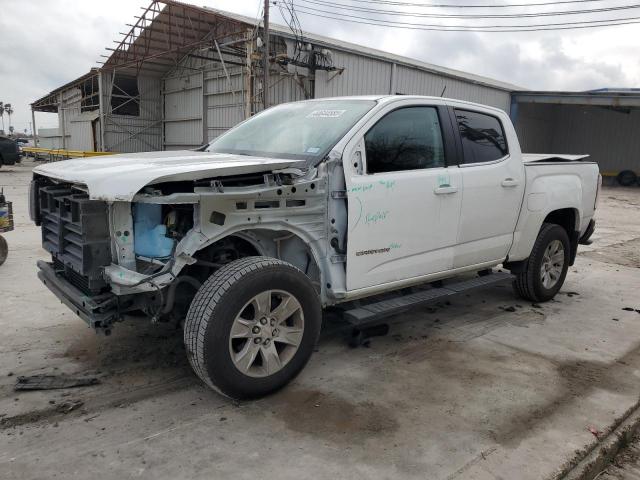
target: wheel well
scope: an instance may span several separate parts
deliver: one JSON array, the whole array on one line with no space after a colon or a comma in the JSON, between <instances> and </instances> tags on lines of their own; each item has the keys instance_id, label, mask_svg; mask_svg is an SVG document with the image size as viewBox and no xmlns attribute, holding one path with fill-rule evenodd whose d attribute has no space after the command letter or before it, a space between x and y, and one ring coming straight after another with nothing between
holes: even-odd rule
<instances>
[{"instance_id":1,"label":"wheel well","mask_svg":"<svg viewBox=\"0 0 640 480\"><path fill-rule=\"evenodd\" d=\"M206 262L222 265L238 259L249 256L257 256L262 254L251 242L239 236L231 235L215 242L199 250L193 257L202 262L201 266Z\"/></svg>"},{"instance_id":2,"label":"wheel well","mask_svg":"<svg viewBox=\"0 0 640 480\"><path fill-rule=\"evenodd\" d=\"M290 232L274 231L264 229L257 229L237 233L221 239L201 249L192 256L196 262L183 268L178 277L185 287L169 296L168 301L164 308L165 313L173 312L174 316L180 317L186 314L186 310L197 290L196 286L203 283L216 271L224 265L241 258L256 256L266 256L280 259L295 266L308 276L319 293L321 272L315 258L308 245L298 236Z\"/></svg>"},{"instance_id":3,"label":"wheel well","mask_svg":"<svg viewBox=\"0 0 640 480\"><path fill-rule=\"evenodd\" d=\"M267 256L285 261L295 266L308 276L315 282L320 282L320 271L315 257L308 244L297 235L288 231L276 231L264 229L253 229L228 236L213 243L198 251L194 256L200 262L192 267L205 265L207 263L213 263L205 273L207 277L220 266L231 261L250 256Z\"/></svg>"},{"instance_id":4,"label":"wheel well","mask_svg":"<svg viewBox=\"0 0 640 480\"><path fill-rule=\"evenodd\" d=\"M543 223L549 223L556 224L564 228L570 238L573 233L577 230L577 214L575 210L571 208L556 210L548 214Z\"/></svg>"},{"instance_id":5,"label":"wheel well","mask_svg":"<svg viewBox=\"0 0 640 480\"><path fill-rule=\"evenodd\" d=\"M543 223L549 223L558 225L564 228L569 238L571 250L570 253L570 260L569 264L573 266L576 257L579 238L578 215L575 209L569 208L556 210L548 214Z\"/></svg>"},{"instance_id":6,"label":"wheel well","mask_svg":"<svg viewBox=\"0 0 640 480\"><path fill-rule=\"evenodd\" d=\"M545 223L555 224L561 226L567 233L570 243L570 265L574 264L579 239L578 222L576 209L568 208L553 211L548 214L543 221ZM527 259L521 261L505 262L504 266L513 273L521 272L526 265Z\"/></svg>"}]
</instances>

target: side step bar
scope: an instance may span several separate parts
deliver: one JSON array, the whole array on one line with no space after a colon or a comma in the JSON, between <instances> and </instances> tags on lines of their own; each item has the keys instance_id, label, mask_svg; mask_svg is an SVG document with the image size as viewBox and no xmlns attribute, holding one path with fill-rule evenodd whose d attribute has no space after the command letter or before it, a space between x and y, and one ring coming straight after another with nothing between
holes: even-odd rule
<instances>
[{"instance_id":1,"label":"side step bar","mask_svg":"<svg viewBox=\"0 0 640 480\"><path fill-rule=\"evenodd\" d=\"M358 327L375 323L389 316L395 315L412 308L450 299L457 295L477 289L502 283L513 280L513 275L506 272L497 272L436 288L432 288L419 292L381 301L349 310L344 311L343 318L353 326Z\"/></svg>"}]
</instances>

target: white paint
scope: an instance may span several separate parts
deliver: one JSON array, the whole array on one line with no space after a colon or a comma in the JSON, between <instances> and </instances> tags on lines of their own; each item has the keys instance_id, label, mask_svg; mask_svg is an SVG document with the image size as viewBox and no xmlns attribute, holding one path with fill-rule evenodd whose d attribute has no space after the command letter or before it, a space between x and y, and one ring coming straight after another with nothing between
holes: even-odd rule
<instances>
[{"instance_id":1,"label":"white paint","mask_svg":"<svg viewBox=\"0 0 640 480\"><path fill-rule=\"evenodd\" d=\"M318 215L294 226L292 212L237 213L237 222L191 231L187 238L198 237L197 241L180 243L175 253L177 258L171 274L176 275L199 245L253 228L292 231L306 243L326 255L316 255L326 289L321 292L323 304L330 304L497 265L505 260L522 260L528 257L545 217L556 209L572 209L576 214L576 229L582 234L593 216L598 177L597 164L576 162L585 155L523 155L509 117L499 109L465 102L432 97L390 96L373 98L378 102L334 147L328 158L332 166L341 158L344 171L344 188L340 168L329 169L322 163L298 182L316 183L316 193L326 184L333 186L326 199L345 188L348 202L346 272L341 268L332 270L328 259L336 254L330 243L332 224L321 225L339 212L330 213L319 199L304 213ZM399 106L426 106L449 105L488 113L502 120L510 153L501 160L480 164L367 175L363 136L385 114ZM86 184L91 198L129 202L145 186L168 181L191 181L208 177L273 171L290 166L296 161L203 152L183 151L116 155L53 163L36 168L35 172L65 181ZM276 187L259 186L254 189L229 190L229 220L233 217L236 200L263 197ZM113 284L137 282L140 274L114 265L105 269ZM223 200L210 192L209 201L201 195L198 207L205 219L213 207L220 208Z\"/></svg>"},{"instance_id":2,"label":"white paint","mask_svg":"<svg viewBox=\"0 0 640 480\"><path fill-rule=\"evenodd\" d=\"M65 181L84 184L88 187L90 198L114 201L130 201L144 187L150 184L172 181L196 180L213 176L224 176L238 174L254 173L286 167L297 161L288 160L194 151L163 151L84 158L51 163L34 168L34 173Z\"/></svg>"},{"instance_id":3,"label":"white paint","mask_svg":"<svg viewBox=\"0 0 640 480\"><path fill-rule=\"evenodd\" d=\"M545 154L523 153L522 156L522 162L527 163L556 160L565 161L576 161L584 159L590 156L587 154L577 155L555 154Z\"/></svg>"}]
</instances>

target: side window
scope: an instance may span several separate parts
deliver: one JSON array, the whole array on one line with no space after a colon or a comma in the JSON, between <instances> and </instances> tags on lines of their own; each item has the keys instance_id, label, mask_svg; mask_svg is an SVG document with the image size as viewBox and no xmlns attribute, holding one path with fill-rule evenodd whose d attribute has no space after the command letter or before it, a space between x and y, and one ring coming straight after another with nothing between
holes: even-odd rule
<instances>
[{"instance_id":1,"label":"side window","mask_svg":"<svg viewBox=\"0 0 640 480\"><path fill-rule=\"evenodd\" d=\"M437 109L433 107L409 107L396 110L386 115L368 131L364 138L366 153L367 173L371 174L376 173L441 167L445 167L445 159L442 134Z\"/></svg>"},{"instance_id":2,"label":"side window","mask_svg":"<svg viewBox=\"0 0 640 480\"><path fill-rule=\"evenodd\" d=\"M497 160L507 155L508 151L506 140L502 126L499 120L495 117L480 113L464 110L455 109L455 112L462 142L464 160L464 164L486 162Z\"/></svg>"}]
</instances>

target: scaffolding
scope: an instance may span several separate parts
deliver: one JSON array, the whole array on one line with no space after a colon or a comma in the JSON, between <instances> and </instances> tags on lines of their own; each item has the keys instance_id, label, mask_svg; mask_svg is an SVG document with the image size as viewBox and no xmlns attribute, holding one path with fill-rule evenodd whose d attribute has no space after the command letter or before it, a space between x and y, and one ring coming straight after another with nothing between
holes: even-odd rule
<instances>
[{"instance_id":1,"label":"scaffolding","mask_svg":"<svg viewBox=\"0 0 640 480\"><path fill-rule=\"evenodd\" d=\"M41 98L32 104L32 112L58 112L62 149L110 151L158 150L180 145L170 139L177 123L192 120L192 127L202 131L202 135L184 144L191 146L196 142L206 143L209 139L261 110L264 106L282 102L277 92L286 82L298 91L288 95L294 99L313 98L313 84L310 78L315 69L336 70L319 52L311 52L301 59L299 38L288 45L281 36L272 35L269 40L267 65L271 72L269 85L264 85L263 42L257 39L263 35L260 21L250 22L212 9L191 5L175 0L152 0L148 6L144 7L113 47L107 47L98 68ZM186 79L175 91L200 90L203 98L200 110L185 118L172 118L167 98L171 95L170 80L177 78ZM226 112L221 124L211 125L208 118L222 113L211 113L208 96L218 95L216 107ZM205 91L205 83L217 85L214 93ZM36 128L33 114L34 133Z\"/></svg>"}]
</instances>

